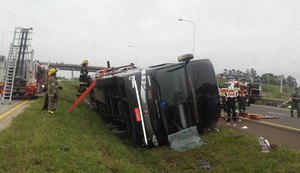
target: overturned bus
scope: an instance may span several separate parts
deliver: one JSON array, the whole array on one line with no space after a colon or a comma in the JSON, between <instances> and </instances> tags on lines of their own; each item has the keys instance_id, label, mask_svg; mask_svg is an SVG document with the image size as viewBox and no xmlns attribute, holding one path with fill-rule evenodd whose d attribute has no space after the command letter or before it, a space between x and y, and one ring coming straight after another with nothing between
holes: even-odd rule
<instances>
[{"instance_id":1,"label":"overturned bus","mask_svg":"<svg viewBox=\"0 0 300 173\"><path fill-rule=\"evenodd\" d=\"M215 74L212 64L208 59L189 61L194 57L189 54L179 57L179 63L171 63L152 66L145 69L134 68L130 69L120 69L116 72L107 73L102 79L96 79L96 86L94 89L95 100L99 111L107 123L112 124L117 130L125 132L134 144L139 147L152 147L169 143L169 136L182 130L192 127L197 127L198 132L201 133L214 126L220 115L220 102Z\"/></svg>"}]
</instances>

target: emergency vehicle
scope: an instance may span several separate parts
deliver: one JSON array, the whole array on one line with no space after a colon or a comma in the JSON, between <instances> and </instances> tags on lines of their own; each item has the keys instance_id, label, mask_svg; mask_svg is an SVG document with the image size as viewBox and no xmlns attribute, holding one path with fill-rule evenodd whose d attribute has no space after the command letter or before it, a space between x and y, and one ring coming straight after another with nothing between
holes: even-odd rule
<instances>
[{"instance_id":1,"label":"emergency vehicle","mask_svg":"<svg viewBox=\"0 0 300 173\"><path fill-rule=\"evenodd\" d=\"M7 58L4 57L0 58L1 63L0 70L0 93L2 94L2 98L1 102L2 104L6 102L10 103L13 96L24 96L35 97L37 93L39 93L47 83L47 66L41 64L33 59L34 55L34 51L31 47L32 33L32 28L27 28L15 27L14 37L12 43L11 42L9 53Z\"/></svg>"},{"instance_id":2,"label":"emergency vehicle","mask_svg":"<svg viewBox=\"0 0 300 173\"><path fill-rule=\"evenodd\" d=\"M224 96L227 91L228 93L228 91L230 88L234 90L234 91L238 91L239 90L241 85L243 85L245 84L238 81L228 81L230 82L225 82L219 86L219 92L220 96Z\"/></svg>"},{"instance_id":3,"label":"emergency vehicle","mask_svg":"<svg viewBox=\"0 0 300 173\"><path fill-rule=\"evenodd\" d=\"M257 83L246 83L246 85L248 93L248 98L249 102L248 100L247 104L250 105L250 103L253 104L255 104L256 101L260 99L261 99L262 95L262 89L261 84Z\"/></svg>"}]
</instances>

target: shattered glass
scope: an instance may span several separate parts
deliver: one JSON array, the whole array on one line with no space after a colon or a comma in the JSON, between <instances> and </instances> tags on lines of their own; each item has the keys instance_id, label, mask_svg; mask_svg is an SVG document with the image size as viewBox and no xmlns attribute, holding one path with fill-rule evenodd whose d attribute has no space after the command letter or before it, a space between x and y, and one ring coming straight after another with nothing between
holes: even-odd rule
<instances>
[{"instance_id":1,"label":"shattered glass","mask_svg":"<svg viewBox=\"0 0 300 173\"><path fill-rule=\"evenodd\" d=\"M197 147L202 145L204 143L201 139L198 133L196 126L195 126L179 131L168 136L168 140L171 148L177 151L186 151Z\"/></svg>"}]
</instances>

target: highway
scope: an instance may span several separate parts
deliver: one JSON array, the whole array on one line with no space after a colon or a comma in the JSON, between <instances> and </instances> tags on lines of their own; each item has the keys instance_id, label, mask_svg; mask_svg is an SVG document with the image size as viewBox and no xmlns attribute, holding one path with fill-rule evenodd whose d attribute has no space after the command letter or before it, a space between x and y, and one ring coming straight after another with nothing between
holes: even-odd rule
<instances>
[{"instance_id":1,"label":"highway","mask_svg":"<svg viewBox=\"0 0 300 173\"><path fill-rule=\"evenodd\" d=\"M270 143L286 147L290 149L296 150L300 150L300 118L294 118L290 117L290 110L281 108L273 107L258 105L251 105L250 107L246 107L248 114L255 114L271 116L277 116L279 119L267 119L253 120L245 117L241 117L242 121L239 123L231 122L229 126L226 121L222 119L218 122L218 126L231 129L238 132L238 133L252 136L256 138L263 137L269 140ZM247 129L243 129L242 127L247 127Z\"/></svg>"},{"instance_id":2,"label":"highway","mask_svg":"<svg viewBox=\"0 0 300 173\"><path fill-rule=\"evenodd\" d=\"M16 117L25 107L29 105L28 103L31 101L27 100L12 100L11 104L1 104L0 102L0 131L6 128L10 123L13 117ZM1 95L0 98L1 100Z\"/></svg>"},{"instance_id":3,"label":"highway","mask_svg":"<svg viewBox=\"0 0 300 173\"><path fill-rule=\"evenodd\" d=\"M266 122L279 125L283 127L285 127L283 126L289 127L292 129L299 129L299 133L300 131L300 118L294 118L290 116L290 109L280 108L267 106L257 105L251 105L251 106L246 108L248 113L252 113L257 114L269 116L276 116L279 118L277 119L261 119L260 121ZM294 117L296 117L296 111L294 111Z\"/></svg>"}]
</instances>

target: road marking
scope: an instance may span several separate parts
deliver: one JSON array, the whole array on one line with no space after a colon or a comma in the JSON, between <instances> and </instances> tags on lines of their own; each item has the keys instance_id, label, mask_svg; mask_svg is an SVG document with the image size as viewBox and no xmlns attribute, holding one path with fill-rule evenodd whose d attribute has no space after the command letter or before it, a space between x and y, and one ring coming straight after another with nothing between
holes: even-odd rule
<instances>
[{"instance_id":1,"label":"road marking","mask_svg":"<svg viewBox=\"0 0 300 173\"><path fill-rule=\"evenodd\" d=\"M1 120L11 114L16 111L30 101L28 100L26 100L20 103L14 107L5 112L1 114L0 115L0 120Z\"/></svg>"},{"instance_id":2,"label":"road marking","mask_svg":"<svg viewBox=\"0 0 300 173\"><path fill-rule=\"evenodd\" d=\"M289 117L289 115L277 113L275 112L268 112L266 113L273 114L282 116L286 116Z\"/></svg>"},{"instance_id":3,"label":"road marking","mask_svg":"<svg viewBox=\"0 0 300 173\"><path fill-rule=\"evenodd\" d=\"M257 105L251 105L254 107L260 107L272 109L283 110L288 111L291 109L285 108L274 107L270 106L260 105L255 104Z\"/></svg>"},{"instance_id":4,"label":"road marking","mask_svg":"<svg viewBox=\"0 0 300 173\"><path fill-rule=\"evenodd\" d=\"M287 129L294 131L300 132L300 129L298 128L291 127L282 125L269 122L260 120L261 121L255 120L251 120L247 118L241 117L239 118L243 118L241 119L246 120L258 123L269 125L282 128Z\"/></svg>"}]
</instances>

